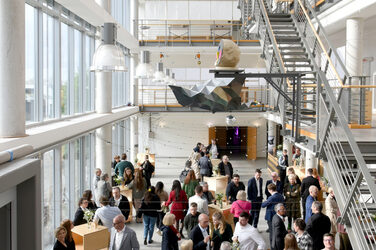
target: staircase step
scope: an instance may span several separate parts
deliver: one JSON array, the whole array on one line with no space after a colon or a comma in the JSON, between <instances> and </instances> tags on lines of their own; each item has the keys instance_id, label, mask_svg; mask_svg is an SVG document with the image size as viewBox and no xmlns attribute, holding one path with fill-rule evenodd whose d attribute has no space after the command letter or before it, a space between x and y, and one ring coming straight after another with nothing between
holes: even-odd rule
<instances>
[{"instance_id":1,"label":"staircase step","mask_svg":"<svg viewBox=\"0 0 376 250\"><path fill-rule=\"evenodd\" d=\"M305 62L309 63L310 61L310 59L304 58L283 58L283 61L286 62Z\"/></svg>"},{"instance_id":2,"label":"staircase step","mask_svg":"<svg viewBox=\"0 0 376 250\"><path fill-rule=\"evenodd\" d=\"M294 23L288 22L270 22L273 29L275 28L273 27L280 27L291 28L295 28L294 25Z\"/></svg>"},{"instance_id":3,"label":"staircase step","mask_svg":"<svg viewBox=\"0 0 376 250\"><path fill-rule=\"evenodd\" d=\"M299 47L304 48L302 47L303 45L303 44L300 39L291 39L293 40L287 39L281 39L276 41L278 42L276 43L281 44L297 44L302 45Z\"/></svg>"},{"instance_id":4,"label":"staircase step","mask_svg":"<svg viewBox=\"0 0 376 250\"><path fill-rule=\"evenodd\" d=\"M269 15L269 19L271 23L276 22L292 22L292 18L290 17L270 17Z\"/></svg>"},{"instance_id":5,"label":"staircase step","mask_svg":"<svg viewBox=\"0 0 376 250\"><path fill-rule=\"evenodd\" d=\"M303 52L299 52L294 51L290 52L281 52L280 54L283 56L307 56L307 53Z\"/></svg>"},{"instance_id":6,"label":"staircase step","mask_svg":"<svg viewBox=\"0 0 376 250\"><path fill-rule=\"evenodd\" d=\"M298 36L300 34L296 31L294 31L290 30L292 31L286 30L275 30L274 33L276 35L294 35Z\"/></svg>"},{"instance_id":7,"label":"staircase step","mask_svg":"<svg viewBox=\"0 0 376 250\"><path fill-rule=\"evenodd\" d=\"M294 64L286 64L285 62L284 66L290 68L294 67L297 68L313 68L313 66L308 64L303 65L299 65L298 63L298 65Z\"/></svg>"},{"instance_id":8,"label":"staircase step","mask_svg":"<svg viewBox=\"0 0 376 250\"><path fill-rule=\"evenodd\" d=\"M285 17L291 17L291 15L289 14L284 14L272 13L268 13L268 16L269 18L274 17L272 18L276 17L278 18Z\"/></svg>"},{"instance_id":9,"label":"staircase step","mask_svg":"<svg viewBox=\"0 0 376 250\"><path fill-rule=\"evenodd\" d=\"M300 37L292 36L275 36L275 38L279 44L281 41L286 42L301 42L301 38Z\"/></svg>"}]
</instances>

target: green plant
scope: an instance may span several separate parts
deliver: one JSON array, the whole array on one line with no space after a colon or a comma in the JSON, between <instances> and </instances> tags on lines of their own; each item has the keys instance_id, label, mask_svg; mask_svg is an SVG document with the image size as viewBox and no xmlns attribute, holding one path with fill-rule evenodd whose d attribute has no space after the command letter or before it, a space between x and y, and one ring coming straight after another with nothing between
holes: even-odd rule
<instances>
[{"instance_id":1,"label":"green plant","mask_svg":"<svg viewBox=\"0 0 376 250\"><path fill-rule=\"evenodd\" d=\"M94 216L94 212L91 210L87 210L85 211L84 212L84 216L83 218L88 222L86 223L90 223L92 220Z\"/></svg>"},{"instance_id":2,"label":"green plant","mask_svg":"<svg viewBox=\"0 0 376 250\"><path fill-rule=\"evenodd\" d=\"M114 181L118 184L116 185L121 185L123 180L120 176L116 175L115 174Z\"/></svg>"},{"instance_id":3,"label":"green plant","mask_svg":"<svg viewBox=\"0 0 376 250\"><path fill-rule=\"evenodd\" d=\"M216 200L218 205L219 203L220 208L223 208L223 200L224 194L222 193L216 193Z\"/></svg>"}]
</instances>

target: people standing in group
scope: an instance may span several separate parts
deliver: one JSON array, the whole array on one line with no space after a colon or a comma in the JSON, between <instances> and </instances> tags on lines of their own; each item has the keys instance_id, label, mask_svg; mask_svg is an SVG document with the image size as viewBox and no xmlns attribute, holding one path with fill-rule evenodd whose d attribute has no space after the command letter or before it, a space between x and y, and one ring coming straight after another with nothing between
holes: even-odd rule
<instances>
[{"instance_id":1,"label":"people standing in group","mask_svg":"<svg viewBox=\"0 0 376 250\"><path fill-rule=\"evenodd\" d=\"M166 206L168 207L172 203L170 211L175 217L176 224L176 228L180 234L181 235L182 234L183 226L179 227L183 222L185 216L185 212L184 212L188 207L188 200L185 192L182 190L181 185L179 180L174 180L173 183L171 191L169 195L169 199L163 204L162 202L162 206Z\"/></svg>"},{"instance_id":2,"label":"people standing in group","mask_svg":"<svg viewBox=\"0 0 376 250\"><path fill-rule=\"evenodd\" d=\"M279 179L278 181L278 174L276 172L272 172L271 175L272 179L271 180L267 180L265 188L265 193L267 200L271 195L268 190L268 185L272 183L276 186L276 191L281 194L283 195L283 191L284 185Z\"/></svg>"},{"instance_id":3,"label":"people standing in group","mask_svg":"<svg viewBox=\"0 0 376 250\"><path fill-rule=\"evenodd\" d=\"M252 206L250 202L248 200L247 202L246 192L243 190L239 190L239 191L237 194L236 199L231 205L230 213L233 214L234 226L239 221L239 217L241 213L245 212L249 213L249 211L251 211Z\"/></svg>"},{"instance_id":4,"label":"people standing in group","mask_svg":"<svg viewBox=\"0 0 376 250\"><path fill-rule=\"evenodd\" d=\"M209 155L207 152L201 152L201 157L198 163L198 165L200 169L200 174L202 178L202 180L204 180L204 176L211 177L212 175L212 168L213 170L212 164L210 160Z\"/></svg>"},{"instance_id":5,"label":"people standing in group","mask_svg":"<svg viewBox=\"0 0 376 250\"><path fill-rule=\"evenodd\" d=\"M132 168L127 167L124 172L123 179L124 177L124 185L129 185L134 179L134 175L131 169Z\"/></svg>"},{"instance_id":6,"label":"people standing in group","mask_svg":"<svg viewBox=\"0 0 376 250\"><path fill-rule=\"evenodd\" d=\"M294 234L290 233L285 236L284 245L284 250L301 250L298 246L297 241Z\"/></svg>"},{"instance_id":7,"label":"people standing in group","mask_svg":"<svg viewBox=\"0 0 376 250\"><path fill-rule=\"evenodd\" d=\"M98 206L95 204L97 203L92 200L93 197L92 192L91 190L85 190L83 193L82 198L86 199L88 202L88 204L87 209L95 211L98 208L99 204L99 196L98 199Z\"/></svg>"},{"instance_id":8,"label":"people standing in group","mask_svg":"<svg viewBox=\"0 0 376 250\"><path fill-rule=\"evenodd\" d=\"M65 242L67 246L66 250L67 249L70 250L74 250L76 249L74 239L73 239L71 230L74 228L74 225L72 221L68 219L66 219L62 221L60 227L64 227L66 230Z\"/></svg>"},{"instance_id":9,"label":"people standing in group","mask_svg":"<svg viewBox=\"0 0 376 250\"><path fill-rule=\"evenodd\" d=\"M136 222L138 223L142 223L142 219L139 212L139 208L141 207L141 202L147 189L147 184L145 179L143 176L142 171L138 170L136 171L135 172L135 176L134 180L127 186L132 190L132 195L133 205L136 211Z\"/></svg>"},{"instance_id":10,"label":"people standing in group","mask_svg":"<svg viewBox=\"0 0 376 250\"><path fill-rule=\"evenodd\" d=\"M88 204L89 202L84 198L80 198L79 201L78 206L79 206L75 213L74 219L73 222L74 226L79 226L77 225L85 224L86 222L86 220L84 220L84 212L88 210Z\"/></svg>"},{"instance_id":11,"label":"people standing in group","mask_svg":"<svg viewBox=\"0 0 376 250\"><path fill-rule=\"evenodd\" d=\"M220 248L221 243L225 241L232 242L233 231L231 225L225 222L224 219L223 214L220 212L216 212L212 215L213 225L213 231L211 245L213 250L219 250Z\"/></svg>"},{"instance_id":12,"label":"people standing in group","mask_svg":"<svg viewBox=\"0 0 376 250\"><path fill-rule=\"evenodd\" d=\"M310 169L307 169L307 177L306 177L302 180L301 189L301 193L303 212L303 216L305 220L306 216L306 205L305 205L307 197L309 196L309 190L310 186L314 185L315 186L319 189L317 190L321 190L321 188L318 179L317 179L312 176L313 172L312 168L308 168Z\"/></svg>"},{"instance_id":13,"label":"people standing in group","mask_svg":"<svg viewBox=\"0 0 376 250\"><path fill-rule=\"evenodd\" d=\"M222 161L218 164L218 168L219 172L222 176L227 176L228 178L228 183L230 183L233 177L233 169L232 165L229 161L229 159L227 155L225 155L222 157Z\"/></svg>"},{"instance_id":14,"label":"people standing in group","mask_svg":"<svg viewBox=\"0 0 376 250\"><path fill-rule=\"evenodd\" d=\"M240 181L240 177L238 174L234 174L231 182L227 185L226 192L227 199L230 203L230 204L237 200L237 195L240 190L245 190L245 186L243 182Z\"/></svg>"},{"instance_id":15,"label":"people standing in group","mask_svg":"<svg viewBox=\"0 0 376 250\"><path fill-rule=\"evenodd\" d=\"M195 189L195 195L189 198L189 207L191 203L194 202L197 204L198 208L198 212L201 212L199 213L209 215L208 203L206 199L203 198L203 190L202 186L198 185Z\"/></svg>"},{"instance_id":16,"label":"people standing in group","mask_svg":"<svg viewBox=\"0 0 376 250\"><path fill-rule=\"evenodd\" d=\"M294 221L294 231L296 232L295 236L300 250L313 250L313 240L312 238L306 230L305 232L306 226L306 224L303 219L299 218Z\"/></svg>"},{"instance_id":17,"label":"people standing in group","mask_svg":"<svg viewBox=\"0 0 376 250\"><path fill-rule=\"evenodd\" d=\"M144 197L142 201L142 204L140 208L140 213L144 214L143 215L144 233L144 245L150 244L153 243L152 236L153 238L154 227L158 216L158 212L161 208L161 205L160 200L157 194L155 194L155 187L151 186L147 192L146 192Z\"/></svg>"},{"instance_id":18,"label":"people standing in group","mask_svg":"<svg viewBox=\"0 0 376 250\"><path fill-rule=\"evenodd\" d=\"M250 216L248 212L242 212L239 217L239 222L236 224L232 240L236 242L239 242L239 249L242 250L251 250L249 249L255 250L253 249L265 250L267 249L266 244L258 230L249 224L249 218Z\"/></svg>"},{"instance_id":19,"label":"people standing in group","mask_svg":"<svg viewBox=\"0 0 376 250\"><path fill-rule=\"evenodd\" d=\"M279 158L278 163L278 167L280 179L280 180L283 184L285 181L286 173L286 169L287 169L289 165L288 160L288 153L286 149L285 150L284 148L283 153Z\"/></svg>"},{"instance_id":20,"label":"people standing in group","mask_svg":"<svg viewBox=\"0 0 376 250\"><path fill-rule=\"evenodd\" d=\"M248 182L248 187L247 192L248 196L248 200L250 200L252 204L251 216L250 221L251 225L253 225L256 229L258 224L261 205L263 199L263 195L262 188L263 180L261 177L261 173L262 173L260 169L256 169L255 172L255 176L251 178Z\"/></svg>"},{"instance_id":21,"label":"people standing in group","mask_svg":"<svg viewBox=\"0 0 376 250\"><path fill-rule=\"evenodd\" d=\"M335 238L337 231L337 221L339 208L337 203L336 200L333 188L329 187L328 191L329 195L327 197L325 201L325 213L329 218L331 222L331 228L330 232Z\"/></svg>"},{"instance_id":22,"label":"people standing in group","mask_svg":"<svg viewBox=\"0 0 376 250\"><path fill-rule=\"evenodd\" d=\"M208 183L207 182L203 182L202 184L203 190L203 198L207 200L208 204L209 205L215 202L215 199L212 193L212 192L209 191Z\"/></svg>"},{"instance_id":23,"label":"people standing in group","mask_svg":"<svg viewBox=\"0 0 376 250\"><path fill-rule=\"evenodd\" d=\"M306 230L312 238L313 240L313 249L316 250L320 250L324 248L323 239L323 237L325 233L329 233L331 229L331 223L329 217L323 214L322 211L323 207L321 203L318 201L314 201L312 205L312 209L313 215L308 219Z\"/></svg>"},{"instance_id":24,"label":"people standing in group","mask_svg":"<svg viewBox=\"0 0 376 250\"><path fill-rule=\"evenodd\" d=\"M184 181L183 188L187 196L187 198L189 198L195 194L195 188L198 184L199 186L199 181L196 179L195 174L193 170L189 170L187 175Z\"/></svg>"},{"instance_id":25,"label":"people standing in group","mask_svg":"<svg viewBox=\"0 0 376 250\"><path fill-rule=\"evenodd\" d=\"M119 208L123 215L126 221L128 220L130 212L130 206L128 198L120 193L120 188L118 187L113 187L112 190L112 196L109 200L110 206L115 206Z\"/></svg>"},{"instance_id":26,"label":"people standing in group","mask_svg":"<svg viewBox=\"0 0 376 250\"><path fill-rule=\"evenodd\" d=\"M97 193L99 197L103 196L108 198L110 197L111 189L111 185L109 181L110 181L109 175L106 173L105 173L101 176L100 180L97 185L98 186Z\"/></svg>"},{"instance_id":27,"label":"people standing in group","mask_svg":"<svg viewBox=\"0 0 376 250\"><path fill-rule=\"evenodd\" d=\"M111 230L110 241L109 250L139 250L140 248L135 231L125 225L126 220L122 214L116 216L113 220L113 226L114 226Z\"/></svg>"},{"instance_id":28,"label":"people standing in group","mask_svg":"<svg viewBox=\"0 0 376 250\"><path fill-rule=\"evenodd\" d=\"M311 209L313 202L317 200L318 192L318 191L317 187L312 185L313 186L309 187L309 195L306 200L306 209L305 222L307 223L309 218L312 216L312 209Z\"/></svg>"},{"instance_id":29,"label":"people standing in group","mask_svg":"<svg viewBox=\"0 0 376 250\"><path fill-rule=\"evenodd\" d=\"M116 164L114 172L119 176L123 177L124 173L124 171L126 168L130 168L132 171L133 174L134 172L134 167L132 163L128 161L127 160L127 156L124 152L121 157L121 161L120 162Z\"/></svg>"},{"instance_id":30,"label":"people standing in group","mask_svg":"<svg viewBox=\"0 0 376 250\"><path fill-rule=\"evenodd\" d=\"M265 219L267 222L269 232L269 236L270 244L272 244L273 233L272 228L272 222L273 218L276 213L275 209L275 205L284 202L284 200L283 196L279 193L278 193L276 189L276 185L272 183L269 183L267 187L268 191L271 195L266 201L262 203L261 207L264 208L266 207Z\"/></svg>"},{"instance_id":31,"label":"people standing in group","mask_svg":"<svg viewBox=\"0 0 376 250\"><path fill-rule=\"evenodd\" d=\"M101 207L97 209L94 215L93 221L96 226L100 220L102 224L102 225L108 228L109 232L113 225L112 222L115 217L120 214L122 214L119 208L117 207L113 207L109 205L109 199L106 197L102 196L99 200L100 200L100 205Z\"/></svg>"},{"instance_id":32,"label":"people standing in group","mask_svg":"<svg viewBox=\"0 0 376 250\"><path fill-rule=\"evenodd\" d=\"M289 183L284 185L284 189L285 203L287 212L288 222L288 230L291 230L292 224L292 220L294 220L301 217L300 204L300 185L296 183L296 175L292 174L288 176Z\"/></svg>"},{"instance_id":33,"label":"people standing in group","mask_svg":"<svg viewBox=\"0 0 376 250\"><path fill-rule=\"evenodd\" d=\"M148 156L146 153L144 162L141 164L140 169L143 173L145 179L147 183L147 187L148 189L151 185L151 180L150 182L153 172L154 174L155 168L151 162L149 160L149 154Z\"/></svg>"},{"instance_id":34,"label":"people standing in group","mask_svg":"<svg viewBox=\"0 0 376 250\"><path fill-rule=\"evenodd\" d=\"M158 211L158 215L156 224L157 226L157 232L160 236L161 235L161 231L160 230L163 224L162 222L165 215L168 209L168 207L163 207L162 204L168 200L168 194L165 190L164 192L164 186L163 182L160 182L160 181L156 183L156 188L155 192L158 196L160 198L161 204L161 210Z\"/></svg>"},{"instance_id":35,"label":"people standing in group","mask_svg":"<svg viewBox=\"0 0 376 250\"><path fill-rule=\"evenodd\" d=\"M198 225L198 218L201 213L197 211L197 203L193 202L190 205L189 209L189 213L185 216L184 221L184 228L186 229L187 233L188 237L189 236L192 229L197 225Z\"/></svg>"},{"instance_id":36,"label":"people standing in group","mask_svg":"<svg viewBox=\"0 0 376 250\"><path fill-rule=\"evenodd\" d=\"M190 238L193 242L193 248L196 250L209 250L211 245L210 241L209 226L209 219L208 215L204 214L200 214L199 219L199 224L192 229L190 233Z\"/></svg>"},{"instance_id":37,"label":"people standing in group","mask_svg":"<svg viewBox=\"0 0 376 250\"><path fill-rule=\"evenodd\" d=\"M288 232L287 231L284 223L284 219L286 215L286 211L285 207L282 203L278 203L275 207L276 214L273 216L272 223L272 228L271 230L273 235L272 236L272 241L271 248L274 250L283 250L284 248L284 239Z\"/></svg>"},{"instance_id":38,"label":"people standing in group","mask_svg":"<svg viewBox=\"0 0 376 250\"><path fill-rule=\"evenodd\" d=\"M63 227L60 226L55 229L55 236L57 240L56 241L54 245L53 250L64 250L68 249L68 246L66 240L67 230Z\"/></svg>"},{"instance_id":39,"label":"people standing in group","mask_svg":"<svg viewBox=\"0 0 376 250\"><path fill-rule=\"evenodd\" d=\"M179 250L178 243L178 242L181 238L181 236L179 232L174 226L176 223L175 215L172 213L167 213L163 219L163 225L161 228L162 233L163 231L162 238L162 245L161 250Z\"/></svg>"},{"instance_id":40,"label":"people standing in group","mask_svg":"<svg viewBox=\"0 0 376 250\"><path fill-rule=\"evenodd\" d=\"M219 159L220 155L220 149L217 144L216 141L216 139L212 139L211 142L206 149L206 150L211 156L211 158L215 159Z\"/></svg>"}]
</instances>

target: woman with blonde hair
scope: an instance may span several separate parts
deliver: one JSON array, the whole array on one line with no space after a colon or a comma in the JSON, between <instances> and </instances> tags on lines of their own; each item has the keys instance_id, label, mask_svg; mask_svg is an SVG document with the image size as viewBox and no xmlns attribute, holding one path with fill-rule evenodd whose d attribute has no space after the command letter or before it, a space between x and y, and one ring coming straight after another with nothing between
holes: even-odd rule
<instances>
[{"instance_id":1,"label":"woman with blonde hair","mask_svg":"<svg viewBox=\"0 0 376 250\"><path fill-rule=\"evenodd\" d=\"M55 236L57 240L56 241L54 245L53 250L63 250L68 249L68 247L65 239L67 234L67 232L65 228L63 227L59 227L55 229Z\"/></svg>"},{"instance_id":2,"label":"woman with blonde hair","mask_svg":"<svg viewBox=\"0 0 376 250\"><path fill-rule=\"evenodd\" d=\"M183 189L186 193L188 199L192 196L196 195L195 194L195 187L200 184L196 178L195 174L193 170L189 170L189 171L184 181L183 188Z\"/></svg>"},{"instance_id":3,"label":"woman with blonde hair","mask_svg":"<svg viewBox=\"0 0 376 250\"><path fill-rule=\"evenodd\" d=\"M72 220L66 219L62 221L60 227L64 227L66 230L66 234L65 241L67 245L67 249L72 250L76 249L75 247L75 243L73 239L71 229L75 228L74 227Z\"/></svg>"},{"instance_id":4,"label":"woman with blonde hair","mask_svg":"<svg viewBox=\"0 0 376 250\"><path fill-rule=\"evenodd\" d=\"M128 185L133 181L134 177L132 170L130 167L127 167L125 170L123 175L124 179L124 185Z\"/></svg>"},{"instance_id":5,"label":"woman with blonde hair","mask_svg":"<svg viewBox=\"0 0 376 250\"><path fill-rule=\"evenodd\" d=\"M251 206L252 207L250 202L246 200L246 192L243 190L239 190L236 196L236 198L237 200L232 203L230 211L234 216L233 221L234 219L234 226L239 220L239 216L243 211L248 212L251 210Z\"/></svg>"},{"instance_id":6,"label":"woman with blonde hair","mask_svg":"<svg viewBox=\"0 0 376 250\"><path fill-rule=\"evenodd\" d=\"M191 240L186 240L182 242L181 246L181 250L193 250L193 241Z\"/></svg>"},{"instance_id":7,"label":"woman with blonde hair","mask_svg":"<svg viewBox=\"0 0 376 250\"><path fill-rule=\"evenodd\" d=\"M327 197L325 201L325 213L329 218L331 222L331 228L330 233L334 235L334 238L337 232L337 226L338 208L339 210L336 200L333 188L329 187L328 191L329 195Z\"/></svg>"},{"instance_id":8,"label":"woman with blonde hair","mask_svg":"<svg viewBox=\"0 0 376 250\"><path fill-rule=\"evenodd\" d=\"M295 238L294 234L290 233L285 236L284 245L285 246L284 250L299 250L299 248L297 244L296 238Z\"/></svg>"},{"instance_id":9,"label":"woman with blonde hair","mask_svg":"<svg viewBox=\"0 0 376 250\"><path fill-rule=\"evenodd\" d=\"M214 250L219 250L222 242L227 241L232 243L232 239L233 233L231 225L227 224L224 220L223 214L220 212L215 212L212 217L213 221L213 228L212 243L211 243Z\"/></svg>"},{"instance_id":10,"label":"woman with blonde hair","mask_svg":"<svg viewBox=\"0 0 376 250\"><path fill-rule=\"evenodd\" d=\"M143 176L142 171L138 170L135 170L135 177L133 181L128 185L129 189L132 189L132 198L134 207L136 210L136 216L137 214L136 221L138 223L142 223L142 219L139 212L141 205L142 198L143 198L147 188L147 184L145 179Z\"/></svg>"},{"instance_id":11,"label":"woman with blonde hair","mask_svg":"<svg viewBox=\"0 0 376 250\"><path fill-rule=\"evenodd\" d=\"M178 240L180 240L181 236L177 229L173 226L176 222L175 217L175 215L171 213L168 213L164 216L163 221L163 225L161 228L162 233L163 231L162 238L162 245L161 249L164 250L178 250Z\"/></svg>"}]
</instances>

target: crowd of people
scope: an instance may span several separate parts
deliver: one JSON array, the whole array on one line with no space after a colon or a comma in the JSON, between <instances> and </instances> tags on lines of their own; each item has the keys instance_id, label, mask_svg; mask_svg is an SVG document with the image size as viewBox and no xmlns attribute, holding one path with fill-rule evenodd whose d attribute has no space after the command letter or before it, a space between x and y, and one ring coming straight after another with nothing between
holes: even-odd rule
<instances>
[{"instance_id":1,"label":"crowd of people","mask_svg":"<svg viewBox=\"0 0 376 250\"><path fill-rule=\"evenodd\" d=\"M300 250L334 249L334 242L337 231L337 219L339 211L333 190L329 189L329 194L325 201L325 215L322 204L318 199L318 193L321 188L312 168L307 170L307 176L302 181L295 174L293 168L289 168L286 151L279 161L282 176L275 172L271 172L271 179L266 181L265 189L263 190L262 170L256 169L253 177L248 180L247 186L240 181L240 177L234 170L229 158L225 155L221 156L215 140L207 147L198 142L186 165L188 170L182 181L174 180L169 193L165 189L163 182L157 182L155 187L150 184L154 167L146 156L143 165L135 167L127 159L126 154L114 157L113 168L115 173L122 178L122 183L132 190L132 203L136 212L136 223L143 223L144 231L143 235L144 245L153 244L154 228L162 238L162 250L179 250L178 241L182 240L181 249L224 250L235 249L248 250L268 248L258 228L261 209L265 208L265 219L268 225L269 245L272 250ZM75 243L72 237L71 228L88 222L84 219L86 211L90 210L94 212L93 222L107 227L111 235L109 249L113 250L122 249L126 250L141 249L135 232L127 222L131 221L130 214L131 210L130 203L126 196L122 195L118 186L112 185L108 174L96 169L93 184L93 192L87 189L80 198L73 222L67 219L55 230L56 241L54 249L75 249ZM229 178L225 196L233 216L233 222L226 221L223 214L219 211L209 215L209 204L217 203L203 176L213 176L213 169L211 159L222 157L218 167L218 173ZM340 231L341 246L351 246L343 227ZM284 222L287 216L287 228Z\"/></svg>"}]
</instances>

